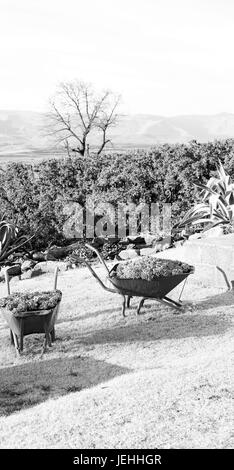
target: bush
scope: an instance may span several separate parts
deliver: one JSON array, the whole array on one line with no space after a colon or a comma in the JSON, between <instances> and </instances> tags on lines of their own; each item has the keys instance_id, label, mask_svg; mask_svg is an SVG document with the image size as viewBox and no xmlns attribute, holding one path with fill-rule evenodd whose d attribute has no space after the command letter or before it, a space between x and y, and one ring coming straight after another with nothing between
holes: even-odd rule
<instances>
[{"instance_id":1,"label":"bush","mask_svg":"<svg viewBox=\"0 0 234 470\"><path fill-rule=\"evenodd\" d=\"M51 159L32 165L17 163L8 164L5 171L0 172L0 212L2 217L9 222L14 222L20 229L20 234L32 235L36 231L37 235L33 241L33 248L40 249L52 244L61 244L66 243L63 233L63 226L69 216L63 213L64 205L69 202L76 202L84 206L87 195L95 202L112 204L132 202L136 204L143 202L150 203L157 202L161 205L165 203L171 203L173 223L179 222L187 211L193 205L197 198L193 182L198 179L205 183L215 171L216 162L220 159L231 177L234 176L234 139L202 144L192 140L189 144L159 145L147 151L142 150L119 153L104 154L99 157L93 156L84 159L75 157L58 159Z\"/></svg>"}]
</instances>

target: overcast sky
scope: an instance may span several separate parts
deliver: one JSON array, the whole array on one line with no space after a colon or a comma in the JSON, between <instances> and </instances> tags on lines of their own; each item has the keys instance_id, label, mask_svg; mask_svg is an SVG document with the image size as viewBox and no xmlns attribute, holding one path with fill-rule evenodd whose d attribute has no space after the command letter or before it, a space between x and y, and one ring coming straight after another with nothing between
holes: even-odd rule
<instances>
[{"instance_id":1,"label":"overcast sky","mask_svg":"<svg viewBox=\"0 0 234 470\"><path fill-rule=\"evenodd\" d=\"M124 112L133 113L147 113L165 115L188 114L209 114L223 112L234 112L234 0L0 0L0 109L21 109L42 110L46 107L48 98L54 91L57 83L63 80L70 80L76 77L93 83L97 88L108 88L122 95Z\"/></svg>"}]
</instances>

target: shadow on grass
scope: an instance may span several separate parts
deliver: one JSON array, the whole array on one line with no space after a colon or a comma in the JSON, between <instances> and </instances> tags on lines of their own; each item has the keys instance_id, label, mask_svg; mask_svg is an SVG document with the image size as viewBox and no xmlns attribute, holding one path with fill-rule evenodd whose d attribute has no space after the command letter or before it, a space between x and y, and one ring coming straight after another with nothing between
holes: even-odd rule
<instances>
[{"instance_id":1,"label":"shadow on grass","mask_svg":"<svg viewBox=\"0 0 234 470\"><path fill-rule=\"evenodd\" d=\"M92 311L83 315L82 314L74 317L69 317L61 316L61 318L58 318L57 324L59 324L69 322L73 322L86 320L90 318L96 318L99 316L106 314L111 314L119 312L121 317L121 298L120 297L119 306L115 307L103 308L101 311L100 308Z\"/></svg>"},{"instance_id":2,"label":"shadow on grass","mask_svg":"<svg viewBox=\"0 0 234 470\"><path fill-rule=\"evenodd\" d=\"M221 312L217 312L213 307L230 306L234 304L234 297L232 293L228 292L196 303L195 311L190 312L188 304L188 311L175 316L169 308L148 300L142 310L142 314L136 319L133 309L127 311L127 315L126 319L121 318L121 324L101 328L92 330L87 333L81 332L78 326L67 331L61 323L60 335L65 339L63 346L63 352L73 352L77 351L77 347L88 346L111 344L126 344L138 342L153 342L161 340L173 340L194 337L206 337L217 335L221 335L228 331L232 325L231 315L226 313L225 309ZM207 309L214 309L204 314L203 310Z\"/></svg>"},{"instance_id":3,"label":"shadow on grass","mask_svg":"<svg viewBox=\"0 0 234 470\"><path fill-rule=\"evenodd\" d=\"M205 299L201 301L193 301L194 308L197 312L217 307L228 306L234 306L234 291L227 291ZM96 318L99 316L107 314L119 313L121 318L121 305L122 299L120 295L116 297L117 305L112 307L100 309L100 307L83 315L78 315L74 317L68 318L64 316L58 319L58 324L68 322L83 321L90 318ZM145 303L142 309L142 313L147 311L155 305L156 310L160 305L156 300L148 299ZM138 302L140 298L135 297L131 303L131 307L130 311L136 311ZM165 307L160 307L160 311L164 311L162 309L168 312L168 308L165 304ZM186 310L186 301L185 303L185 312ZM173 308L171 311L173 315Z\"/></svg>"},{"instance_id":4,"label":"shadow on grass","mask_svg":"<svg viewBox=\"0 0 234 470\"><path fill-rule=\"evenodd\" d=\"M196 302L196 310L201 311L199 310L204 310L217 307L228 306L233 306L234 308L234 291L227 291L220 294L206 298L204 300Z\"/></svg>"},{"instance_id":5,"label":"shadow on grass","mask_svg":"<svg viewBox=\"0 0 234 470\"><path fill-rule=\"evenodd\" d=\"M17 411L31 407L52 398L57 398L72 392L76 392L106 382L114 377L128 373L130 369L118 366L88 357L74 356L70 358L46 360L24 364L20 364L10 367L0 369L0 416L6 416Z\"/></svg>"},{"instance_id":6,"label":"shadow on grass","mask_svg":"<svg viewBox=\"0 0 234 470\"><path fill-rule=\"evenodd\" d=\"M220 335L226 332L232 324L230 314L226 314L225 308L221 313L217 313L216 308L234 305L234 294L230 291L197 302L193 312L188 311L175 316L168 308L150 300L146 302L146 308L142 309L143 314L136 321L133 309L127 311L129 316L123 321L120 313L120 323L110 326L95 330L95 324L92 331L82 333L79 326L72 323L70 329L67 322L61 322L58 341L61 357L57 359L43 359L42 361L23 363L0 369L0 414L8 415L19 410L33 406L49 399L58 397L103 383L103 386L108 386L107 381L113 378L131 372L130 368L118 366L89 357L77 356L84 346L90 346L110 344L116 345L147 342L151 343L162 340ZM96 310L95 314L112 312L117 309ZM74 357L63 357L63 353L68 353ZM34 348L36 339L31 343ZM207 313L202 311L212 309Z\"/></svg>"},{"instance_id":7,"label":"shadow on grass","mask_svg":"<svg viewBox=\"0 0 234 470\"><path fill-rule=\"evenodd\" d=\"M79 343L89 345L93 344L120 343L128 343L138 341L143 342L170 339L178 339L192 337L197 337L217 335L225 333L231 325L230 319L220 318L215 315L205 315L198 314L190 316L174 316L163 318L164 317L151 316L147 321L134 324L112 327L114 328L104 328L87 335L80 336Z\"/></svg>"}]
</instances>

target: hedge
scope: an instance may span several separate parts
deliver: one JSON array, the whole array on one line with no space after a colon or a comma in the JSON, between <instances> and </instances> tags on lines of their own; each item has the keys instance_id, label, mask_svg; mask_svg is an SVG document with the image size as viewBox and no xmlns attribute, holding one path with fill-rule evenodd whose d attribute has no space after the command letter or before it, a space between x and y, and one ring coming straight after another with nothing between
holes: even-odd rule
<instances>
[{"instance_id":1,"label":"hedge","mask_svg":"<svg viewBox=\"0 0 234 470\"><path fill-rule=\"evenodd\" d=\"M86 158L52 158L35 164L9 163L0 173L0 209L1 217L17 224L22 233L31 234L37 232L34 242L34 248L41 248L56 243L64 243L63 226L67 216L63 212L64 205L70 201L77 202L84 206L87 195L95 201L115 204L119 202L150 203L155 202L172 204L172 211L173 221L177 222L196 199L195 188L193 184L194 180L206 181L215 169L215 164L219 158L230 175L234 177L234 139L204 143L193 141L187 144L159 145L149 150L139 150L120 153L112 153Z\"/></svg>"}]
</instances>

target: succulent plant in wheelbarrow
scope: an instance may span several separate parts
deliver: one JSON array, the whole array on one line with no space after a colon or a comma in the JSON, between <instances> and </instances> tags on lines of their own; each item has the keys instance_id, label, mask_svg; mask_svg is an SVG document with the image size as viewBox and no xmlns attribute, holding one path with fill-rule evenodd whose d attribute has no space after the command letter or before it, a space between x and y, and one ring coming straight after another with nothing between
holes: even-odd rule
<instances>
[{"instance_id":1,"label":"succulent plant in wheelbarrow","mask_svg":"<svg viewBox=\"0 0 234 470\"><path fill-rule=\"evenodd\" d=\"M55 324L58 314L60 302L62 298L62 292L58 290L53 291L39 292L29 292L23 293L17 292L4 298L0 299L0 310L8 324L10 331L11 343L14 343L17 356L23 349L23 340L24 336L36 333L44 333L43 352L46 350L47 345L51 346L53 341L55 340Z\"/></svg>"},{"instance_id":2,"label":"succulent plant in wheelbarrow","mask_svg":"<svg viewBox=\"0 0 234 470\"><path fill-rule=\"evenodd\" d=\"M62 297L62 292L58 290L55 291L47 292L33 292L23 293L17 292L7 297L0 299L0 308L6 308L16 315L22 312L27 312L39 310L44 310L53 309L58 303Z\"/></svg>"},{"instance_id":3,"label":"succulent plant in wheelbarrow","mask_svg":"<svg viewBox=\"0 0 234 470\"><path fill-rule=\"evenodd\" d=\"M120 279L140 279L150 281L163 277L174 275L187 273L191 272L192 268L189 264L179 261L155 258L151 256L142 256L125 262L119 263L114 271L112 271L111 276L115 276Z\"/></svg>"}]
</instances>

